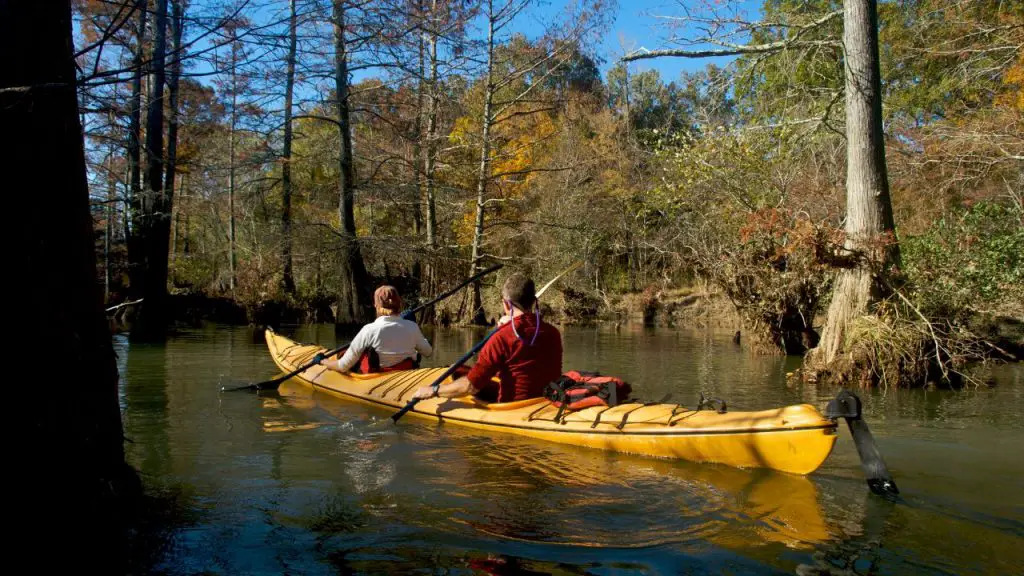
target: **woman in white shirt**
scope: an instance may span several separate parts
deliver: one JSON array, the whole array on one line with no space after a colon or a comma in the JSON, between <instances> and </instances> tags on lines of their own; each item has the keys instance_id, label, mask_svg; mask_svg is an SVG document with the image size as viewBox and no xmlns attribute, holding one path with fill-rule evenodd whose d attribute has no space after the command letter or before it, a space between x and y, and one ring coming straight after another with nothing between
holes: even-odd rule
<instances>
[{"instance_id":1,"label":"woman in white shirt","mask_svg":"<svg viewBox=\"0 0 1024 576\"><path fill-rule=\"evenodd\" d=\"M402 301L397 289L392 286L386 285L377 289L374 294L374 301L377 317L375 321L364 326L352 341L343 356L337 360L330 358L324 360L320 363L328 368L341 372L347 372L357 365L361 365L361 372L384 371L411 369L415 367L417 353L429 357L432 353L432 347L423 335L415 322L401 318Z\"/></svg>"}]
</instances>

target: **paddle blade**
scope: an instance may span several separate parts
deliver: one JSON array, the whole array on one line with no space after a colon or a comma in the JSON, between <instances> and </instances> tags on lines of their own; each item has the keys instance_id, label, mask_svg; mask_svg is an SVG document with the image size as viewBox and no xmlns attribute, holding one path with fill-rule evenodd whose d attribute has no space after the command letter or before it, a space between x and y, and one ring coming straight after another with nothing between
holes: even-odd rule
<instances>
[{"instance_id":1,"label":"paddle blade","mask_svg":"<svg viewBox=\"0 0 1024 576\"><path fill-rule=\"evenodd\" d=\"M852 437L859 455L869 488L873 493L890 499L896 497L899 493L897 486L884 461L867 424L862 417L862 403L858 396L846 390L842 390L828 403L825 413L826 417L835 420L842 418L846 419Z\"/></svg>"},{"instance_id":2,"label":"paddle blade","mask_svg":"<svg viewBox=\"0 0 1024 576\"><path fill-rule=\"evenodd\" d=\"M572 264L548 282L537 291L535 297L539 299L552 285L564 276L579 268L579 267L583 265L583 260L577 260Z\"/></svg>"},{"instance_id":3,"label":"paddle blade","mask_svg":"<svg viewBox=\"0 0 1024 576\"><path fill-rule=\"evenodd\" d=\"M267 381L234 387L222 387L221 392L246 391L252 391L275 390L279 387L282 382L296 375L299 371L288 374L286 374L275 379Z\"/></svg>"},{"instance_id":4,"label":"paddle blade","mask_svg":"<svg viewBox=\"0 0 1024 576\"><path fill-rule=\"evenodd\" d=\"M247 384L249 385L244 385L232 387L224 386L221 387L221 392L249 391L255 391L259 390L258 384Z\"/></svg>"}]
</instances>

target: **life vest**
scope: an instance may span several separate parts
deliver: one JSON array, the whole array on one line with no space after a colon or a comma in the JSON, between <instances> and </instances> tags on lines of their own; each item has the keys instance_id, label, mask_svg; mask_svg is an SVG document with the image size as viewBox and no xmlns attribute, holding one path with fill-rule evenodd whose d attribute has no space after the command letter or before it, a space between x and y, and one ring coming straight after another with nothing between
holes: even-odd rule
<instances>
[{"instance_id":1,"label":"life vest","mask_svg":"<svg viewBox=\"0 0 1024 576\"><path fill-rule=\"evenodd\" d=\"M595 406L616 406L627 401L632 391L631 386L620 378L609 376L603 376L596 372L570 371L563 374L557 381L550 383L545 391L545 397L559 408L554 420L560 421L563 413L566 409L573 411Z\"/></svg>"}]
</instances>

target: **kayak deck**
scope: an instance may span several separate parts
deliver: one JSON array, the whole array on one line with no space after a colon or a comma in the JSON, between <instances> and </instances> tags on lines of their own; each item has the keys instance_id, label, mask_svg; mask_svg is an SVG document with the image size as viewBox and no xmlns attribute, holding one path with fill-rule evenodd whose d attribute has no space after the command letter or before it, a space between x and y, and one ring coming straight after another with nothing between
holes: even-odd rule
<instances>
[{"instance_id":1,"label":"kayak deck","mask_svg":"<svg viewBox=\"0 0 1024 576\"><path fill-rule=\"evenodd\" d=\"M613 407L593 407L565 413L556 421L558 409L544 397L507 403L486 403L470 397L456 399L434 398L419 402L409 415L491 432L509 433L545 440L613 451L702 462L712 462L741 467L762 467L798 474L808 474L817 469L831 452L836 438L836 423L823 417L812 405L803 404L753 412L719 412L688 409L677 404L651 403L628 403ZM298 374L300 381L333 395L369 405L397 410L406 404L416 389L431 384L447 369L443 367L371 374L343 374L318 365ZM325 350L320 346L299 344L267 329L266 340L273 360L283 371L291 372Z\"/></svg>"}]
</instances>

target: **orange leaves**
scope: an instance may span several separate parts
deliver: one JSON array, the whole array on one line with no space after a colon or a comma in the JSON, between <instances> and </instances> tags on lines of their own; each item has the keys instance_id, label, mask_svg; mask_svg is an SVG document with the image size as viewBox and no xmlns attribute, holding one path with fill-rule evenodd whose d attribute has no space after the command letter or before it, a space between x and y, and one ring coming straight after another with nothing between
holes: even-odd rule
<instances>
[{"instance_id":1,"label":"orange leaves","mask_svg":"<svg viewBox=\"0 0 1024 576\"><path fill-rule=\"evenodd\" d=\"M836 261L834 254L841 250L846 240L846 235L844 231L824 222L815 223L805 214L786 209L768 208L748 213L746 220L746 224L739 229L741 242L749 247L754 247L767 260L773 262L791 261L798 259L805 261L809 265L817 265ZM877 239L881 247L887 247L896 242L893 236Z\"/></svg>"}]
</instances>

